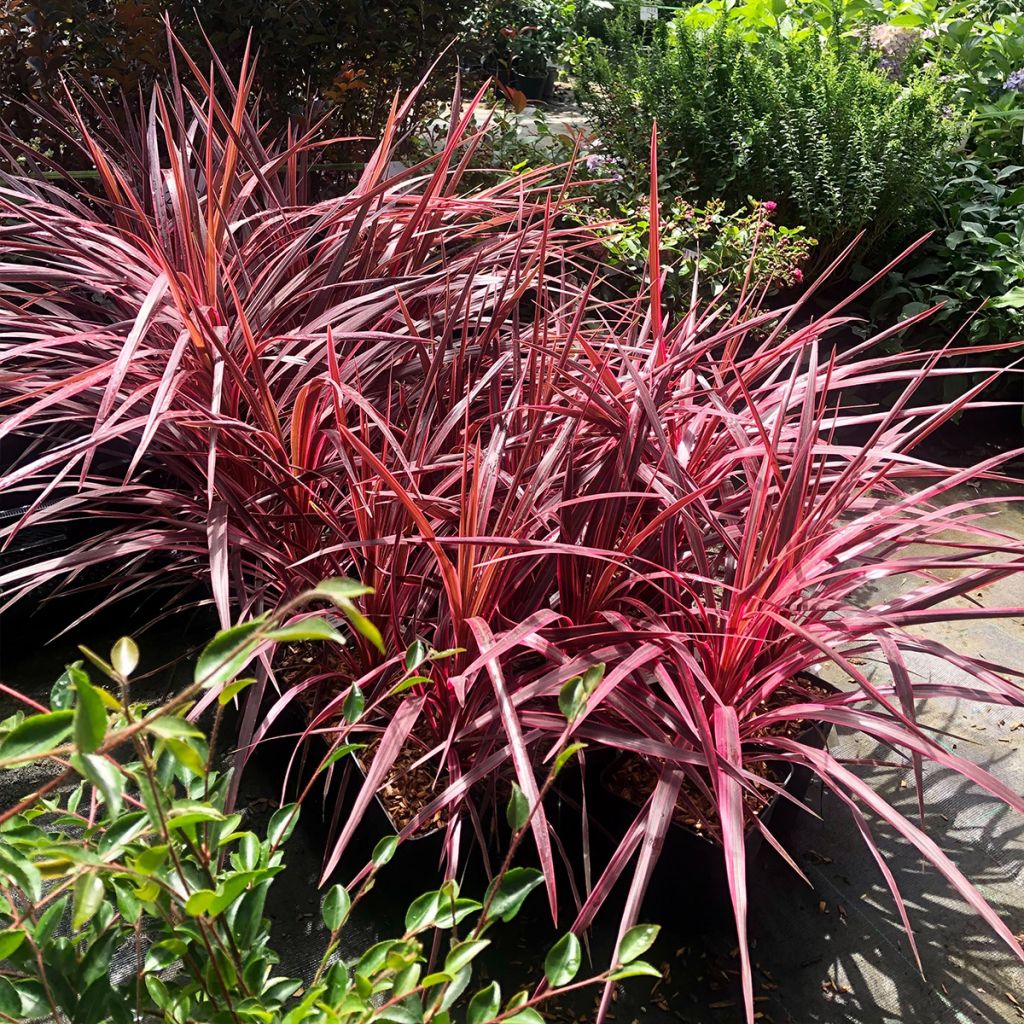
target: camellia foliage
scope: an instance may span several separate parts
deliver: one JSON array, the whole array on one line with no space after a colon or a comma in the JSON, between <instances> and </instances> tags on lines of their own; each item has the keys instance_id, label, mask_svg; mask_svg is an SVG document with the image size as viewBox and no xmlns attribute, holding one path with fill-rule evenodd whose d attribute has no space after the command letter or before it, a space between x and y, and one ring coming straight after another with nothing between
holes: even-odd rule
<instances>
[{"instance_id":1,"label":"camellia foliage","mask_svg":"<svg viewBox=\"0 0 1024 1024\"><path fill-rule=\"evenodd\" d=\"M236 677L260 648L286 641L343 642L344 638L324 617L302 612L302 602L331 600L345 610L350 581L334 579L264 619L247 621L217 635L198 658L193 684L164 704L151 707L135 701L132 691L140 650L127 636L115 643L107 661L83 647L83 653L104 681L97 683L83 661L70 665L54 686L49 708L23 697L25 708L0 723L0 770L55 766L57 775L0 811L0 1012L5 1020L70 1019L85 1024L123 1024L141 1019L179 1024L192 1020L297 1024L366 1024L376 1021L542 1024L539 1008L569 988L659 972L640 958L658 934L654 926L637 926L622 944L614 967L592 979L578 980L582 948L573 933L560 938L544 960L544 982L535 993L523 990L505 999L497 982L470 989L479 955L491 944L494 925L512 920L542 879L536 868L511 866L529 814L528 806L516 829L505 863L481 900L467 899L453 880L411 903L401 932L344 958L339 954L349 915L395 852L395 837L385 837L376 847L371 871L359 887L330 886L322 900L323 951L311 979L281 975L265 907L300 815L300 804L283 805L258 832L226 803L228 777L214 770L204 733L184 716L196 695L215 686L225 703L247 683Z\"/></svg>"}]
</instances>

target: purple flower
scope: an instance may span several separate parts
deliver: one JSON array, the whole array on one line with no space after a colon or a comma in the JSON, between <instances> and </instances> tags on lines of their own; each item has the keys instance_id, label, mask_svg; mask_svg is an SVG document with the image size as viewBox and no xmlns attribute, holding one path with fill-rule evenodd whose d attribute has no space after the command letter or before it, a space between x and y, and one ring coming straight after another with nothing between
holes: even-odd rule
<instances>
[{"instance_id":1,"label":"purple flower","mask_svg":"<svg viewBox=\"0 0 1024 1024\"><path fill-rule=\"evenodd\" d=\"M1011 91L1019 93L1024 93L1024 68L1018 68L1009 74L1004 83L1004 90Z\"/></svg>"},{"instance_id":2,"label":"purple flower","mask_svg":"<svg viewBox=\"0 0 1024 1024\"><path fill-rule=\"evenodd\" d=\"M879 54L878 68L892 80L898 80L902 73L903 64L921 37L921 33L915 29L887 24L873 26L868 34L868 45Z\"/></svg>"},{"instance_id":3,"label":"purple flower","mask_svg":"<svg viewBox=\"0 0 1024 1024\"><path fill-rule=\"evenodd\" d=\"M878 62L878 67L889 79L894 81L899 79L902 71L902 66L899 60L891 56L882 56Z\"/></svg>"},{"instance_id":4,"label":"purple flower","mask_svg":"<svg viewBox=\"0 0 1024 1024\"><path fill-rule=\"evenodd\" d=\"M763 203L762 207L766 213L770 214L774 212L777 208L777 203L769 200Z\"/></svg>"},{"instance_id":5,"label":"purple flower","mask_svg":"<svg viewBox=\"0 0 1024 1024\"><path fill-rule=\"evenodd\" d=\"M608 154L597 152L586 157L583 162L586 169L589 173L609 178L614 181L622 181L621 167L617 160Z\"/></svg>"},{"instance_id":6,"label":"purple flower","mask_svg":"<svg viewBox=\"0 0 1024 1024\"><path fill-rule=\"evenodd\" d=\"M888 24L873 26L868 35L869 45L881 54L892 57L901 62L909 56L915 45L921 37L921 33L916 29Z\"/></svg>"}]
</instances>

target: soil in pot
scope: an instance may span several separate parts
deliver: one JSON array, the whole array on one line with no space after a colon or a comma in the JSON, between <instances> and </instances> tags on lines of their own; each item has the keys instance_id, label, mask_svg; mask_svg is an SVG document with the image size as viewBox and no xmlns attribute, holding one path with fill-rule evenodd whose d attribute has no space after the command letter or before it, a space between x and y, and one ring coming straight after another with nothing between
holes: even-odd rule
<instances>
[{"instance_id":1,"label":"soil in pot","mask_svg":"<svg viewBox=\"0 0 1024 1024\"><path fill-rule=\"evenodd\" d=\"M437 794L439 785L434 772L429 764L417 764L421 755L417 748L407 744L399 753L376 796L397 833L406 827ZM354 754L360 769L364 773L371 765L380 741L375 737L366 747ZM447 820L443 813L438 812L418 830L414 838L419 838L445 825Z\"/></svg>"}]
</instances>

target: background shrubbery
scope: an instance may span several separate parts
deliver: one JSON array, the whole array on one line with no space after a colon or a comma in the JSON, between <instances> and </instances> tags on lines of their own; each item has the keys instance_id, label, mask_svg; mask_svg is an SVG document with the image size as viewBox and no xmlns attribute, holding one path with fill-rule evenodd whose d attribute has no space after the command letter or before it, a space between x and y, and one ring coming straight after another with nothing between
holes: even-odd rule
<instances>
[{"instance_id":1,"label":"background shrubbery","mask_svg":"<svg viewBox=\"0 0 1024 1024\"><path fill-rule=\"evenodd\" d=\"M825 259L857 230L866 236L842 272L860 281L900 253L906 242L929 231L935 234L865 298L858 310L874 328L913 318L923 310L942 303L940 315L890 339L889 346L939 344L966 323L963 337L980 344L1011 345L1021 337L1024 296L1024 240L1019 226L1024 212L1024 31L1024 15L1014 3L946 3L941 0L835 0L789 4L758 0L736 5L712 0L684 9L671 21L640 22L635 10L609 19L575 50L578 89L603 144L634 167L646 166L645 128L657 116L663 135L662 172L673 187L698 198L723 197L733 206L748 195L779 203L778 224L804 227L819 240L818 259ZM959 358L961 366L1015 358L1013 350ZM1002 387L1020 393L1011 380Z\"/></svg>"},{"instance_id":2,"label":"background shrubbery","mask_svg":"<svg viewBox=\"0 0 1024 1024\"><path fill-rule=\"evenodd\" d=\"M420 102L452 94L452 73L458 60L471 64L480 56L472 47L472 35L450 49L468 14L479 5L473 0L302 0L285 4L260 0L215 0L196 5L185 0L58 0L44 4L17 0L3 5L0 26L0 120L24 140L38 140L64 156L70 152L60 134L24 104L26 100L46 106L62 99L62 78L88 84L90 103L119 102L120 91L147 87L167 70L166 11L183 43L196 56L206 51L206 39L233 75L237 72L249 42L258 56L258 84L263 109L281 129L287 116L327 117L335 134L377 135L396 93L411 91L447 47L445 62L420 95Z\"/></svg>"},{"instance_id":3,"label":"background shrubbery","mask_svg":"<svg viewBox=\"0 0 1024 1024\"><path fill-rule=\"evenodd\" d=\"M734 915L746 1020L754 1022L753 972L746 935L748 834L784 849L762 814L794 769L813 776L849 810L882 871L913 945L902 897L861 810L917 848L1023 960L1022 944L935 842L860 775L810 738L809 724L848 727L904 756L923 804L925 764L953 771L1019 812L1024 798L941 744L916 718L925 698L1024 705L1018 674L921 636L921 625L1020 614L1019 607L952 606L1023 569L1017 541L976 521L987 499L958 500L961 486L1000 476L1016 453L1007 450L966 471L939 466L921 446L977 395L936 406L926 388L958 374L924 352L893 353L896 329L851 345L850 306L882 278L836 300L847 264L820 291L767 309L764 293L799 283L815 231L822 261L863 232L862 261L883 260L957 192L940 245L1013 244L1014 166L1001 134L1016 122L1016 70L989 111L926 36L830 5L801 24L785 13L693 11L668 25L608 20L578 54L579 83L599 137L544 136L571 158L561 169L486 146L477 116L486 85L467 104L451 79L453 112L430 147L409 145L427 91L395 105L352 179L314 195L308 165L337 140L284 119L314 91L336 127L383 111L393 69L437 49L411 33L365 68L332 40L310 34L302 68L253 70L229 19L209 26L224 35L211 72L178 43L168 75L140 103L117 92L155 75L142 35L107 39L114 66L79 76L80 112L68 101L48 119L30 107L0 187L5 258L0 264L0 370L7 388L0 437L18 440L0 486L24 506L0 528L4 545L40 528L86 523L92 536L43 560L25 551L0 572L8 602L113 569L119 597L164 586L215 607L239 659L211 685L193 684L193 717L244 687L239 762L298 709L298 746L325 735L339 760L357 721L367 748L351 806L335 805L322 882L337 868L375 795L415 762L431 779L383 851L438 824L449 878L459 872L471 837L488 849L507 799L509 828L532 841L553 916L568 856L544 801L563 756L612 756L646 779L607 860L573 892L576 933L631 879L619 924L620 955L677 812L719 844ZM322 662L275 657L271 644L308 642L312 623L258 616L310 587L350 616L354 641ZM123 706L68 670L79 703L39 714L60 732L46 756L111 755L104 736ZM59 89L45 62L71 59L84 40L71 18L31 60L18 52L47 102ZM546 62L555 51L539 23L503 25L498 34ZM1012 307L1014 260L955 288L1001 288L996 306ZM197 919L232 902L218 881L188 895ZM956 667L966 686L912 674L921 656ZM882 608L861 607L865 586L889 579L899 586ZM916 255L895 285L935 293ZM103 900L91 862L72 883L96 904ZM806 677L826 661L846 683L838 692ZM481 1024L502 1005L492 987L473 997ZM27 720L10 722L0 752L24 742ZM41 32L39 18L15 23L14 46ZM90 659L124 690L131 672ZM114 5L118 17L151 18L147 7ZM979 115L976 129L958 121L961 101ZM230 679L259 653L254 679ZM968 255L958 273L990 271Z\"/></svg>"},{"instance_id":4,"label":"background shrubbery","mask_svg":"<svg viewBox=\"0 0 1024 1024\"><path fill-rule=\"evenodd\" d=\"M650 28L632 18L622 18L609 28L608 41L582 44L575 65L582 102L604 144L629 166L630 176L644 176L651 123L657 119L664 158L660 171L668 186L702 202L718 196L737 206L750 195L777 203L784 223L804 225L823 244L823 257L865 230L871 243L890 235L904 236L922 223L941 166L958 133L958 125L933 72L896 84L880 73L851 45L835 46L816 37L782 39L776 47L758 47L724 19L707 27L693 27L684 19Z\"/></svg>"}]
</instances>

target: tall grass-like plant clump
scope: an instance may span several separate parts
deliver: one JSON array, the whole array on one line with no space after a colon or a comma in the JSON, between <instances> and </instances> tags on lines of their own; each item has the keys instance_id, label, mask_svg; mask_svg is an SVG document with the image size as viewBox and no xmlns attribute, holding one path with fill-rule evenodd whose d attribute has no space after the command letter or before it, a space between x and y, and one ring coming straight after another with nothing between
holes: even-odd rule
<instances>
[{"instance_id":1,"label":"tall grass-like plant clump","mask_svg":"<svg viewBox=\"0 0 1024 1024\"><path fill-rule=\"evenodd\" d=\"M632 925L674 816L695 817L722 846L740 941L747 1016L754 1017L746 937L745 838L754 831L786 856L760 811L794 765L810 771L853 813L910 931L905 905L870 829L877 820L915 846L1020 956L1020 943L933 841L847 765L799 736L802 723L848 725L903 753L921 776L925 763L956 771L1019 811L1024 801L983 770L952 753L916 718L916 700L953 698L1021 705L1020 673L946 648L914 631L930 622L1022 614L1021 608L952 607L950 601L1024 569L1019 542L985 526L983 502L958 500L958 485L999 474L1002 456L967 470L947 470L917 453L922 441L976 399L980 386L947 408L917 398L925 378L947 375L937 356L884 353L885 335L841 349L844 308L811 317L800 306L761 312L741 297L729 313L695 308L676 321L663 315L659 245L650 249L650 286L632 300L599 301L593 238L559 219L571 201L546 171L474 191L461 178L477 142L471 111L454 125L440 156L391 176L386 170L402 107L353 191L315 204L303 200L303 167L315 137L267 139L250 107L251 76L243 76L224 104L196 67L193 84L156 94L141 125L114 145L84 134L99 186L9 171L0 186L4 258L0 266L0 369L5 381L3 435L27 435L30 449L0 480L34 504L4 538L48 520L108 516L112 524L90 543L40 565L15 566L0 578L11 599L97 563L118 567L120 589L199 578L227 623L341 573L356 579L358 641L305 676L283 675L268 657L246 699L241 744L264 740L291 704L304 708L308 734L347 737L344 720L361 713L372 738L363 786L326 854L325 875L333 870L373 796L395 772L428 771L431 791L400 829L404 839L440 819L449 874L474 836L486 831L485 796L523 798L554 912L561 841L547 816L539 780L573 743L620 752L652 777L650 790L597 883L581 893L575 929L586 927L635 858L621 934ZM917 656L938 658L962 671L963 684L935 684L917 675ZM882 577L910 583L884 606L860 608L859 591ZM879 384L902 391L891 410L871 410L849 397ZM850 683L834 696L805 680L820 663L831 663ZM657 180L651 181L651 238L659 239ZM873 680L859 665L874 656L886 670ZM117 475L103 468L103 452L123 457Z\"/></svg>"},{"instance_id":2,"label":"tall grass-like plant clump","mask_svg":"<svg viewBox=\"0 0 1024 1024\"><path fill-rule=\"evenodd\" d=\"M543 214L552 190L532 192L529 178L477 193L460 188L461 163L476 143L471 114L453 127L451 143L439 157L392 176L387 173L396 128L408 108L396 107L388 132L352 192L317 204L308 200L306 173L320 143L309 136L268 139L250 100L252 73L244 74L225 105L196 66L191 92L176 78L168 93L156 92L146 118L126 137L109 123L110 139L88 133L73 107L58 112L94 163L99 182L43 179L44 159L28 155L2 178L4 337L0 351L5 382L3 435L31 441L1 482L34 502L32 513L11 532L45 519L117 504L118 532L58 562L15 570L4 579L9 599L36 585L36 576L66 574L77 565L158 549L211 556L217 605L226 616L229 588L241 608L271 603L351 556L326 552L313 564L301 560L329 545L336 509L350 502L331 475L344 457L332 427L365 437L417 412L417 397L426 379L458 410L466 378L506 356L500 336L519 329L526 305L544 308L538 282L550 291L561 283L539 272L560 259L565 240ZM122 477L98 476L96 456L107 449L123 455Z\"/></svg>"},{"instance_id":3,"label":"tall grass-like plant clump","mask_svg":"<svg viewBox=\"0 0 1024 1024\"><path fill-rule=\"evenodd\" d=\"M206 76L182 50L175 59L184 66L126 134L111 122L97 135L70 104L53 116L95 165L97 182L61 175L42 156L18 150L0 183L3 409L0 437L21 439L15 464L4 468L0 485L30 506L22 518L3 529L4 544L41 524L73 520L113 524L66 554L9 567L0 579L7 604L54 580L72 586L90 566L114 568L120 597L142 588L204 582L224 623L272 605L345 568L383 596L372 600L348 668L390 687L396 665L382 651L403 651L426 633L436 650L485 643L480 623L504 637L514 614L519 631L545 600L524 566L478 568L532 535L548 540L548 529L529 513L536 461L559 436L543 406L553 403L557 360L543 351L549 329L581 314L589 239L555 221L570 201L546 171L476 190L461 181L480 139L471 108L459 116L441 153L397 174L390 171L398 130L414 98L397 103L379 146L351 192L319 203L307 198L308 167L325 141L288 131L274 139L260 122L252 97L254 71L247 63L237 84ZM445 677L406 703L445 734L439 715L454 700ZM417 719L396 713L381 749L381 772ZM248 699L241 741L251 740L264 694L262 685ZM459 545L460 539L489 532L514 538L505 545ZM521 752L515 766L526 794L539 792ZM533 824L549 870L552 862L542 810ZM511 710L504 723L519 747L522 738ZM498 688L478 673L493 706ZM493 615L503 587L508 604Z\"/></svg>"},{"instance_id":4,"label":"tall grass-like plant clump","mask_svg":"<svg viewBox=\"0 0 1024 1024\"><path fill-rule=\"evenodd\" d=\"M524 723L599 748L617 748L649 782L645 800L577 920L586 926L633 855L636 860L623 928L630 926L673 820L684 819L721 844L738 929L748 1019L753 1015L753 991L745 936L746 893L744 852L748 835L759 834L800 872L760 814L793 768L809 770L852 814L890 887L916 957L909 916L868 823L869 817L916 847L1019 956L1021 944L923 828L903 815L857 773L801 732L813 722L852 728L892 749L914 768L920 795L924 764L952 770L1020 812L1024 799L983 769L956 754L915 715L921 699L968 700L1020 706L1024 695L1019 669L969 656L917 630L935 622L1021 616L1022 607L963 606L959 599L1024 570L1020 538L999 535L985 524L988 501L959 489L968 482L995 475L1012 452L964 470L942 469L916 449L969 403L933 407L914 399L929 375L944 372L915 356L883 357L863 348L837 352L824 334L844 322L837 312L786 335L768 319L719 331L691 319L666 333L663 361L652 356L644 371L626 361L616 376L621 415L600 425L581 464L592 467L589 485L566 500L578 510L573 537L614 537L588 566L583 551L566 559L576 571L558 597L563 609L575 595L577 623L558 640L577 675L598 660L606 666L597 687L576 687L569 727L539 712L524 712ZM879 384L901 385L902 393L891 410L844 409L844 395ZM881 580L899 581L898 597L863 608L862 588ZM826 667L847 682L834 696L813 678ZM959 682L933 682L928 660L945 661Z\"/></svg>"}]
</instances>

